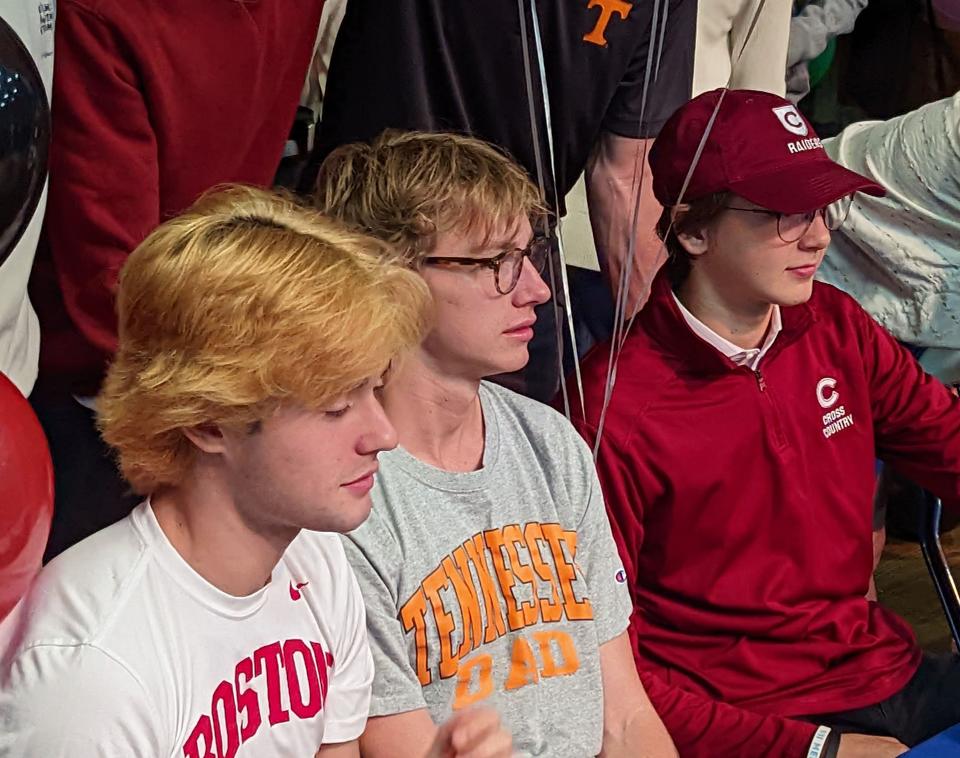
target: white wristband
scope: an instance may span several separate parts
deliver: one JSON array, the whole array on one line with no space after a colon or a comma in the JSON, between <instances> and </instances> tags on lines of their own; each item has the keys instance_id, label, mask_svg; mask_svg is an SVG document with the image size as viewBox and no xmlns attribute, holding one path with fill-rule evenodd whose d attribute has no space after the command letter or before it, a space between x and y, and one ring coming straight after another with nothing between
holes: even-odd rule
<instances>
[{"instance_id":1,"label":"white wristband","mask_svg":"<svg viewBox=\"0 0 960 758\"><path fill-rule=\"evenodd\" d=\"M819 726L811 742L806 758L820 758L825 742L831 731L829 727L823 726Z\"/></svg>"}]
</instances>

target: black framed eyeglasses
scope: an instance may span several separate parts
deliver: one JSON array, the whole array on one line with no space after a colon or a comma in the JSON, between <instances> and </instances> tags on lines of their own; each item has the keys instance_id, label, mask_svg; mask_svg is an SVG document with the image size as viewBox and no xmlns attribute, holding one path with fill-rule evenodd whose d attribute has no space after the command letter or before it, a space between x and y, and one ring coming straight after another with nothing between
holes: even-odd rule
<instances>
[{"instance_id":1,"label":"black framed eyeglasses","mask_svg":"<svg viewBox=\"0 0 960 758\"><path fill-rule=\"evenodd\" d=\"M837 231L845 223L851 208L853 199L852 195L844 197L828 206L803 213L787 214L765 209L746 208L734 206L724 206L725 209L767 215L777 218L777 232L782 241L789 243L796 242L805 235L818 215L822 216L826 227L831 231Z\"/></svg>"},{"instance_id":2,"label":"black framed eyeglasses","mask_svg":"<svg viewBox=\"0 0 960 758\"><path fill-rule=\"evenodd\" d=\"M553 243L552 238L537 235L527 247L506 250L490 258L451 257L445 256L428 256L423 259L424 264L435 265L452 265L491 268L494 274L496 290L503 295L510 294L516 287L522 271L524 259L528 259L538 274L543 272L552 249Z\"/></svg>"}]
</instances>

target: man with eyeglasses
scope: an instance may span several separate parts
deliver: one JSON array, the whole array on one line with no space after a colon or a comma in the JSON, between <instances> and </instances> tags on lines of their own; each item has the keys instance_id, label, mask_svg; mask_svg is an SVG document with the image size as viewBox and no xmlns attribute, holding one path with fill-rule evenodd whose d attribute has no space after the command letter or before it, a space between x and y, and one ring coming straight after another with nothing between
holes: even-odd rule
<instances>
[{"instance_id":1,"label":"man with eyeglasses","mask_svg":"<svg viewBox=\"0 0 960 758\"><path fill-rule=\"evenodd\" d=\"M534 308L548 300L550 293L541 276L548 247L534 232L545 212L537 190L524 171L492 146L462 135L387 132L370 145L355 143L336 149L322 165L315 193L316 206L392 244L427 283L436 304L435 325L418 349L398 363L381 397L398 432L400 447L381 456L371 518L344 543L363 592L375 665L371 717L360 743L364 757L422 755L449 713L484 702L499 712L520 756L676 756L673 745L643 689L633 663L627 631L631 605L589 451L567 420L549 407L484 380L491 375L524 367L536 317Z\"/></svg>"},{"instance_id":2,"label":"man with eyeglasses","mask_svg":"<svg viewBox=\"0 0 960 758\"><path fill-rule=\"evenodd\" d=\"M596 447L599 473L634 604L630 635L641 678L683 756L725 758L894 756L960 720L960 661L923 654L906 622L864 597L872 572L871 525L876 457L945 498L960 497L960 403L847 295L813 280L831 237L857 191L880 196L883 187L831 161L806 119L784 99L756 91L716 90L697 97L672 116L653 145L651 160L655 193L666 209L658 227L671 257L619 350L606 345L583 362L587 412L576 424ZM611 350L617 380L604 410Z\"/></svg>"},{"instance_id":3,"label":"man with eyeglasses","mask_svg":"<svg viewBox=\"0 0 960 758\"><path fill-rule=\"evenodd\" d=\"M401 0L349 0L329 63L315 162L341 144L372 139L386 128L464 133L500 145L542 185L546 202L558 218L567 214L566 249L571 261L592 255L592 226L604 274L572 266L568 270L571 302L580 345L609 333L620 270L626 258L636 196L636 173L651 140L673 109L691 97L697 21L697 0L572 0L545 2L537 0ZM496 380L546 403L557 392L560 376L556 332L566 333L561 311L551 306L541 309L530 349L531 360L521 373ZM652 231L657 212L645 177L640 212L638 259L655 241ZM544 276L562 302L559 268ZM632 289L642 290L650 284L636 273ZM316 166L306 171L307 182L316 174ZM568 361L573 358L569 344L564 349Z\"/></svg>"}]
</instances>

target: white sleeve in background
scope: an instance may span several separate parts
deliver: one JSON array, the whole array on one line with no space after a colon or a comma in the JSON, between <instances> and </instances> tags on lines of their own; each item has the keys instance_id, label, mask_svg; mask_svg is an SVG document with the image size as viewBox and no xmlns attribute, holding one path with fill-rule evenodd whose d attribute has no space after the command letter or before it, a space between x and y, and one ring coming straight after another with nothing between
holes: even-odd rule
<instances>
[{"instance_id":1,"label":"white sleeve in background","mask_svg":"<svg viewBox=\"0 0 960 758\"><path fill-rule=\"evenodd\" d=\"M9 758L124 758L170 755L172 748L158 731L156 705L139 681L124 665L99 648L88 645L42 645L26 650L17 657L0 686L0 757Z\"/></svg>"},{"instance_id":2,"label":"white sleeve in background","mask_svg":"<svg viewBox=\"0 0 960 758\"><path fill-rule=\"evenodd\" d=\"M785 90L786 55L792 0L766 0L757 16L760 0L698 0L692 96L729 84L731 88L760 90L783 96Z\"/></svg>"},{"instance_id":3,"label":"white sleeve in background","mask_svg":"<svg viewBox=\"0 0 960 758\"><path fill-rule=\"evenodd\" d=\"M804 7L798 15L791 20L786 62L788 67L814 59L823 52L831 39L851 32L860 13L867 6L868 0L814 0Z\"/></svg>"},{"instance_id":4,"label":"white sleeve in background","mask_svg":"<svg viewBox=\"0 0 960 758\"><path fill-rule=\"evenodd\" d=\"M347 0L326 0L323 7L314 53L301 94L300 105L309 107L319 119L321 114L324 95L334 43L346 9Z\"/></svg>"},{"instance_id":5,"label":"white sleeve in background","mask_svg":"<svg viewBox=\"0 0 960 758\"><path fill-rule=\"evenodd\" d=\"M839 136L823 141L828 154L841 164L882 184L887 190L887 197L877 198L857 193L845 224L833 236L818 277L849 293L877 320L899 340L921 346L960 350L960 181L960 93L885 122L861 122L847 127Z\"/></svg>"}]
</instances>

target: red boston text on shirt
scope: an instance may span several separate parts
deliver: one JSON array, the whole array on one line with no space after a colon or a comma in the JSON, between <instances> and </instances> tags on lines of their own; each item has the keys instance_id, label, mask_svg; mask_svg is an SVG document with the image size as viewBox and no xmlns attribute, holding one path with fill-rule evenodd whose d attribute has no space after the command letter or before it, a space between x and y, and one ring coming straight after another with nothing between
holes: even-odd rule
<instances>
[{"instance_id":1,"label":"red boston text on shirt","mask_svg":"<svg viewBox=\"0 0 960 758\"><path fill-rule=\"evenodd\" d=\"M240 746L256 734L262 725L264 716L261 700L256 689L251 685L254 679L265 675L267 699L266 716L270 727L290 721L291 715L302 720L314 718L324 706L328 688L328 670L334 667L334 657L318 643L292 639L265 645L237 663L232 681L224 679L213 691L209 712L201 715L183 746L183 755L187 758L232 758Z\"/></svg>"}]
</instances>

